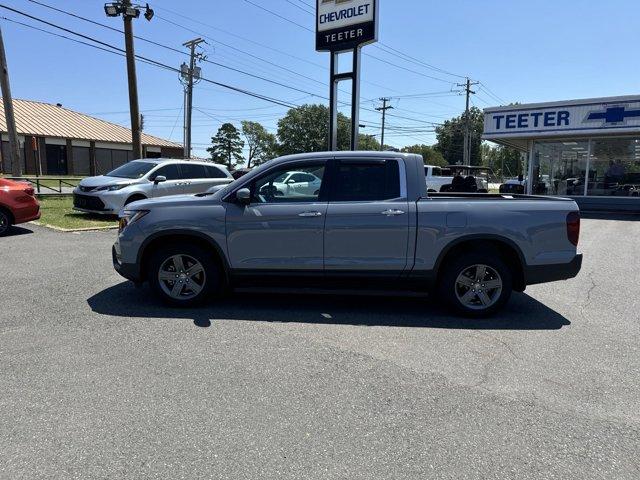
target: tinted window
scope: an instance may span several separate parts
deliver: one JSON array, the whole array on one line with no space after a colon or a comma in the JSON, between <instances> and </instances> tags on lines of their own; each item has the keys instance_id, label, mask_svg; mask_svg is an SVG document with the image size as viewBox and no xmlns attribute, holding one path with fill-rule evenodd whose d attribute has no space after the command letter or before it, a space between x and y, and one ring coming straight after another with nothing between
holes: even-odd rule
<instances>
[{"instance_id":1,"label":"tinted window","mask_svg":"<svg viewBox=\"0 0 640 480\"><path fill-rule=\"evenodd\" d=\"M207 174L204 166L195 164L185 164L187 163L181 165L182 174L182 178L187 179L200 179L207 178Z\"/></svg>"},{"instance_id":2,"label":"tinted window","mask_svg":"<svg viewBox=\"0 0 640 480\"><path fill-rule=\"evenodd\" d=\"M176 180L181 179L180 173L177 164L170 164L160 168L154 173L153 177L161 176L165 176L167 180Z\"/></svg>"},{"instance_id":3,"label":"tinted window","mask_svg":"<svg viewBox=\"0 0 640 480\"><path fill-rule=\"evenodd\" d=\"M207 177L210 178L227 178L227 175L220 169L216 167L212 166L206 166L204 167L207 173Z\"/></svg>"},{"instance_id":4,"label":"tinted window","mask_svg":"<svg viewBox=\"0 0 640 480\"><path fill-rule=\"evenodd\" d=\"M147 173L156 166L156 164L147 162L138 161L134 161L123 165L120 167L106 174L108 176L122 178L126 178L135 179L143 177ZM96 149L96 157L98 157L98 149ZM110 157L110 150L109 155Z\"/></svg>"},{"instance_id":5,"label":"tinted window","mask_svg":"<svg viewBox=\"0 0 640 480\"><path fill-rule=\"evenodd\" d=\"M387 200L400 197L400 184L399 167L397 161L387 161L383 163L338 163L332 188L331 201L372 201Z\"/></svg>"},{"instance_id":6,"label":"tinted window","mask_svg":"<svg viewBox=\"0 0 640 480\"><path fill-rule=\"evenodd\" d=\"M321 186L317 183L313 184L303 180L298 182L290 183L282 183L286 178L292 176L301 175L308 177L311 173L321 181L324 174L324 165L319 165L317 164L296 166L295 170L296 174L290 175L291 170L291 166L285 166L280 169L273 170L265 175L253 181L251 185L252 197L252 203L276 203L309 202L317 201L319 197Z\"/></svg>"}]
</instances>

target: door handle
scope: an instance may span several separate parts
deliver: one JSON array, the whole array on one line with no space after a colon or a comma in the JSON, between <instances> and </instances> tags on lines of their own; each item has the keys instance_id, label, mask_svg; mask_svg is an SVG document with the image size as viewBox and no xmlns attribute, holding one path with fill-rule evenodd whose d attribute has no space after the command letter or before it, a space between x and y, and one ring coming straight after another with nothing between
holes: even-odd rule
<instances>
[{"instance_id":1,"label":"door handle","mask_svg":"<svg viewBox=\"0 0 640 480\"><path fill-rule=\"evenodd\" d=\"M405 214L405 212L401 210L393 209L389 209L382 212L380 213L386 216L397 216Z\"/></svg>"},{"instance_id":2,"label":"door handle","mask_svg":"<svg viewBox=\"0 0 640 480\"><path fill-rule=\"evenodd\" d=\"M300 217L318 217L322 216L322 213L317 211L311 211L307 212L303 212L297 215Z\"/></svg>"}]
</instances>

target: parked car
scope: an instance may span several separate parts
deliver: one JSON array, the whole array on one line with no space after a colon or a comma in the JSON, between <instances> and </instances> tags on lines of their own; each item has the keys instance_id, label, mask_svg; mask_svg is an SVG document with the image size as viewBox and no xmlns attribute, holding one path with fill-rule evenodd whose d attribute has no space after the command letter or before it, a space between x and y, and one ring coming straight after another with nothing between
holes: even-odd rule
<instances>
[{"instance_id":1,"label":"parked car","mask_svg":"<svg viewBox=\"0 0 640 480\"><path fill-rule=\"evenodd\" d=\"M112 250L114 267L120 274L138 284L147 281L157 295L169 305L191 306L233 287L248 285L283 285L421 290L435 292L461 314L486 316L505 305L513 290L522 291L529 285L574 277L581 268L582 256L576 253L580 223L578 205L570 199L517 196L427 193L422 157L417 155L387 152L331 152L288 156L270 161L214 194L172 197L153 201L138 201L128 206L121 215L119 236ZM292 171L313 173L322 183L314 193L288 193L279 196L273 188L265 188Z\"/></svg>"},{"instance_id":2,"label":"parked car","mask_svg":"<svg viewBox=\"0 0 640 480\"><path fill-rule=\"evenodd\" d=\"M40 207L38 201L35 196L34 188L27 182L15 181L0 178L0 236L6 235L12 225L29 222L40 218Z\"/></svg>"},{"instance_id":3,"label":"parked car","mask_svg":"<svg viewBox=\"0 0 640 480\"><path fill-rule=\"evenodd\" d=\"M272 194L282 196L293 196L297 195L306 196L314 195L318 193L321 185L321 180L317 176L310 172L291 171L283 173L269 184L262 187L264 193L268 189L274 189Z\"/></svg>"},{"instance_id":4,"label":"parked car","mask_svg":"<svg viewBox=\"0 0 640 480\"><path fill-rule=\"evenodd\" d=\"M442 167L429 165L424 165L425 172L427 188L428 192L439 192L442 186L445 185L450 184L452 180L451 172L447 169L443 169Z\"/></svg>"},{"instance_id":5,"label":"parked car","mask_svg":"<svg viewBox=\"0 0 640 480\"><path fill-rule=\"evenodd\" d=\"M206 162L190 161L175 159L146 159L131 161L102 176L84 178L74 190L74 209L79 211L103 214L118 214L120 210L131 202L173 195L203 193L213 186L230 184L234 179L224 166Z\"/></svg>"}]
</instances>

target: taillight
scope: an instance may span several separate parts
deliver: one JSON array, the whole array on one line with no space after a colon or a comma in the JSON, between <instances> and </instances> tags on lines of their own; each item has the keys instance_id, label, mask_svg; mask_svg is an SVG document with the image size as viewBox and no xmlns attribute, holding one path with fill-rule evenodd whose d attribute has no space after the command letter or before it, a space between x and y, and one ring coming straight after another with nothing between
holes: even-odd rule
<instances>
[{"instance_id":1,"label":"taillight","mask_svg":"<svg viewBox=\"0 0 640 480\"><path fill-rule=\"evenodd\" d=\"M566 225L567 223L567 235L568 239L573 245L577 246L579 241L580 227L580 212L570 212L567 216Z\"/></svg>"},{"instance_id":2,"label":"taillight","mask_svg":"<svg viewBox=\"0 0 640 480\"><path fill-rule=\"evenodd\" d=\"M27 195L32 196L34 195L35 191L33 188L26 188L24 191Z\"/></svg>"}]
</instances>

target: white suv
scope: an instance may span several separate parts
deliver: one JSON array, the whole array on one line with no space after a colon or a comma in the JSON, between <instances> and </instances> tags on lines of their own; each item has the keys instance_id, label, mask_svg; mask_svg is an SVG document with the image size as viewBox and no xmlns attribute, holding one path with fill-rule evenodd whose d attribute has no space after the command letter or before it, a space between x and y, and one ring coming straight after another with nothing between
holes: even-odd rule
<instances>
[{"instance_id":1,"label":"white suv","mask_svg":"<svg viewBox=\"0 0 640 480\"><path fill-rule=\"evenodd\" d=\"M134 201L172 195L203 193L212 187L231 183L234 179L224 166L211 163L173 159L144 159L129 162L102 176L84 178L74 190L74 209L79 211L104 214L117 214L126 205Z\"/></svg>"}]
</instances>

